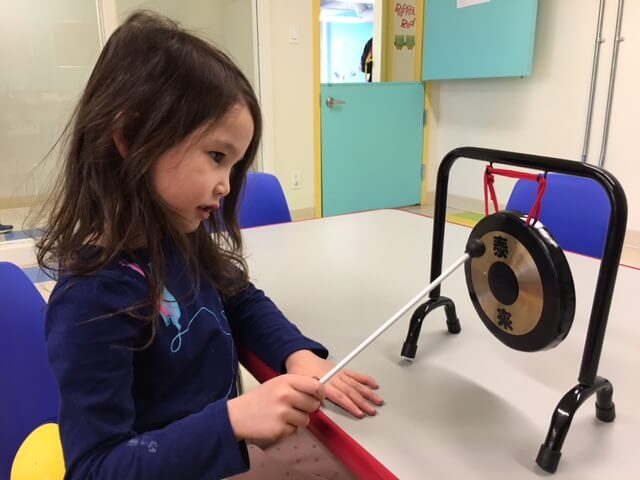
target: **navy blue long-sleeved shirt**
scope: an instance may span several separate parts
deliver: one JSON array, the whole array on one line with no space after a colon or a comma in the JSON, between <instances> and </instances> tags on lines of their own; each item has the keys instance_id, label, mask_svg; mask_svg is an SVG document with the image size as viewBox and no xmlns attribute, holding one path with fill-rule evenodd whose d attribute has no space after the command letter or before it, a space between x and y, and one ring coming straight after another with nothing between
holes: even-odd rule
<instances>
[{"instance_id":1,"label":"navy blue long-sleeved shirt","mask_svg":"<svg viewBox=\"0 0 640 480\"><path fill-rule=\"evenodd\" d=\"M100 272L88 277L62 276L51 295L46 318L46 338L50 361L59 385L61 399L59 421L68 479L219 479L246 471L249 467L246 444L236 440L228 415L227 401L236 396L238 365L235 343L248 348L278 371L284 371L284 361L293 352L306 348L325 358L328 353L323 346L303 336L262 292L252 285L224 303L216 287L202 281L198 296L190 295L193 286L184 263L176 252L167 254L167 280L157 335L148 348L140 349L149 339L149 324L127 313L113 313L148 301L148 285L143 270L124 255Z\"/></svg>"}]
</instances>

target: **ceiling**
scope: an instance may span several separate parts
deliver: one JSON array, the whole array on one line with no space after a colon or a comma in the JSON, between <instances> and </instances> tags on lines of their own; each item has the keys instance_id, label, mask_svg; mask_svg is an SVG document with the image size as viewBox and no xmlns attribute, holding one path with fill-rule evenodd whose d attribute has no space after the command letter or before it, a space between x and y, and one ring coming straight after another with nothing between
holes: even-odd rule
<instances>
[{"instance_id":1,"label":"ceiling","mask_svg":"<svg viewBox=\"0 0 640 480\"><path fill-rule=\"evenodd\" d=\"M327 0L321 0L321 20L329 22L335 21L338 22L373 22L373 8L374 0L354 2Z\"/></svg>"}]
</instances>

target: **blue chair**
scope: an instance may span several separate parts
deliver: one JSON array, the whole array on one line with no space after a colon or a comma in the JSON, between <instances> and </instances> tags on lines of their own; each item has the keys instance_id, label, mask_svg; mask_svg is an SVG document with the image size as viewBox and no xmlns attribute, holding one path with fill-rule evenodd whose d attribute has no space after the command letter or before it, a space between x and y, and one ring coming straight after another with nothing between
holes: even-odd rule
<instances>
[{"instance_id":1,"label":"blue chair","mask_svg":"<svg viewBox=\"0 0 640 480\"><path fill-rule=\"evenodd\" d=\"M0 479L9 479L12 463L23 441L37 428L44 424L57 421L58 411L58 388L48 362L44 334L44 325L46 302L28 277L15 265L5 262L0 262L0 331L2 336L0 350Z\"/></svg>"},{"instance_id":2,"label":"blue chair","mask_svg":"<svg viewBox=\"0 0 640 480\"><path fill-rule=\"evenodd\" d=\"M249 172L247 176L245 187L240 201L239 220L241 228L245 228L278 223L286 223L292 220L284 192L277 178L273 175L267 173L253 172Z\"/></svg>"},{"instance_id":3,"label":"blue chair","mask_svg":"<svg viewBox=\"0 0 640 480\"><path fill-rule=\"evenodd\" d=\"M598 258L602 258L611 212L611 206L605 190L594 180L587 178L561 174L548 174L546 191L543 198L540 220L551 233L562 248L566 250ZM538 186L536 182L522 179L516 183L507 204L507 209L528 213L537 197Z\"/></svg>"}]
</instances>

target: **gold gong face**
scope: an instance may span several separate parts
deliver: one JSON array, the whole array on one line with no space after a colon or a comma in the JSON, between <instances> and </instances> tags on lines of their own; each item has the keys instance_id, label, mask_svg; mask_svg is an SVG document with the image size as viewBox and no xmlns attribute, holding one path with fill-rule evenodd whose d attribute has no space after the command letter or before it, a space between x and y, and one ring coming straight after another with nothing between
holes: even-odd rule
<instances>
[{"instance_id":1,"label":"gold gong face","mask_svg":"<svg viewBox=\"0 0 640 480\"><path fill-rule=\"evenodd\" d=\"M501 331L515 336L525 335L533 330L538 324L541 318L544 298L542 282L538 268L532 256L525 246L510 234L503 231L491 231L484 234L480 239L484 244L486 249L485 255L471 260L471 280L479 303L487 316ZM499 292L503 287L511 293Z\"/></svg>"}]
</instances>

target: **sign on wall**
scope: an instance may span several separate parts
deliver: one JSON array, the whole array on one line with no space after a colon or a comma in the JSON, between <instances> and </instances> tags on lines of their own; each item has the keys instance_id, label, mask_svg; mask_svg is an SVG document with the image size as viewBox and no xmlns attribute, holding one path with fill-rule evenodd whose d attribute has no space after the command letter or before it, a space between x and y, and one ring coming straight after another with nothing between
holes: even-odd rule
<instances>
[{"instance_id":1,"label":"sign on wall","mask_svg":"<svg viewBox=\"0 0 640 480\"><path fill-rule=\"evenodd\" d=\"M390 67L387 80L397 82L418 80L420 76L417 66L420 56L419 52L421 43L419 24L422 14L423 0L408 0L402 1L390 2L392 25L387 51Z\"/></svg>"}]
</instances>

